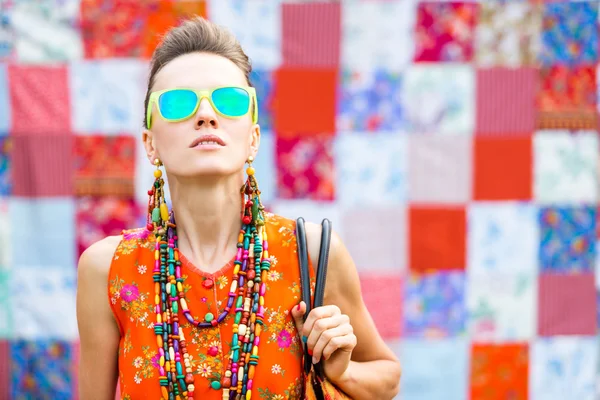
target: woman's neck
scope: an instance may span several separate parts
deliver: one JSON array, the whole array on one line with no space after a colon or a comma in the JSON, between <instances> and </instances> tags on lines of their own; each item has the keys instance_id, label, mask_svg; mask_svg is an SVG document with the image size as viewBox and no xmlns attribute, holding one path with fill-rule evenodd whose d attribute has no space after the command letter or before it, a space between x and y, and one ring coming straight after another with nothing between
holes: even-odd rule
<instances>
[{"instance_id":1,"label":"woman's neck","mask_svg":"<svg viewBox=\"0 0 600 400\"><path fill-rule=\"evenodd\" d=\"M178 245L180 251L194 266L208 273L212 273L218 270L229 261L235 255L238 236L241 228L241 219L242 201L240 190L243 184L243 179L238 175L234 175L205 181L173 178L169 177L169 188L177 227Z\"/></svg>"}]
</instances>

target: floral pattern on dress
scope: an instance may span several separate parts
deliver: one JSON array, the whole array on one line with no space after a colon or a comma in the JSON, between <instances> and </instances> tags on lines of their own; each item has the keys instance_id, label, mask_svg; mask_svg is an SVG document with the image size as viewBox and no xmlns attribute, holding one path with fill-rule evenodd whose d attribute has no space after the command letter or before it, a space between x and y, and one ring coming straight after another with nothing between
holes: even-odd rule
<instances>
[{"instance_id":1,"label":"floral pattern on dress","mask_svg":"<svg viewBox=\"0 0 600 400\"><path fill-rule=\"evenodd\" d=\"M123 335L119 348L120 387L122 398L160 397L160 387L158 379L158 350L153 326L155 322L153 269L155 237L144 228L123 231L123 237L115 253L109 275L109 289L108 298ZM266 212L266 225L272 269L266 273L265 313L259 348L260 361L255 369L253 396L260 399L300 399L302 388L302 346L290 310L297 305L299 298L290 295L295 292L299 297L299 270L295 238L295 222ZM187 321L179 308L180 334L184 336L195 386L195 397L210 400L221 400L222 392L211 388L213 381L220 381L227 367L231 353L233 327L235 311L231 311L222 322L211 328L197 328ZM180 254L184 295L191 313L195 320L202 320L208 311L216 316L225 308L229 296L233 267L233 262L214 273L207 273L192 265L184 254ZM311 269L311 292L314 292L314 273Z\"/></svg>"}]
</instances>

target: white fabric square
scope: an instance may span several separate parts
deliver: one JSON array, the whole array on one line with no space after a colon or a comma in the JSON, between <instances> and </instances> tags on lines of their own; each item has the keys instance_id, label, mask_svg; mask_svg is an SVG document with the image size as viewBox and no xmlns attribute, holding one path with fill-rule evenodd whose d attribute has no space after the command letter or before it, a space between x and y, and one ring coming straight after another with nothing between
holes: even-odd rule
<instances>
[{"instance_id":1,"label":"white fabric square","mask_svg":"<svg viewBox=\"0 0 600 400\"><path fill-rule=\"evenodd\" d=\"M405 78L403 94L403 102L410 131L420 133L459 134L471 135L474 129L475 119L475 76L473 68L468 65L447 64L441 65L432 64L428 65L420 64L413 64L404 73Z\"/></svg>"},{"instance_id":2,"label":"white fabric square","mask_svg":"<svg viewBox=\"0 0 600 400\"><path fill-rule=\"evenodd\" d=\"M588 400L595 400L596 375L598 360L598 341L597 337L577 336L561 336L549 338L538 338L532 345L530 356L530 400L563 400L567 399Z\"/></svg>"},{"instance_id":3,"label":"white fabric square","mask_svg":"<svg viewBox=\"0 0 600 400\"><path fill-rule=\"evenodd\" d=\"M210 20L229 29L236 37L251 60L254 67L262 69L276 69L281 63L281 0L211 0L207 7Z\"/></svg>"},{"instance_id":4,"label":"white fabric square","mask_svg":"<svg viewBox=\"0 0 600 400\"><path fill-rule=\"evenodd\" d=\"M483 202L481 203L470 203L468 210L468 225L467 248L468 272L475 273L495 272L502 273L518 273L535 274L537 270L540 235L538 220L538 209L533 204L514 202Z\"/></svg>"},{"instance_id":5,"label":"white fabric square","mask_svg":"<svg viewBox=\"0 0 600 400\"><path fill-rule=\"evenodd\" d=\"M472 170L473 166L472 157L472 140L467 136L414 135L409 138L408 162L409 196L410 202L433 203L463 203L471 200L472 184Z\"/></svg>"},{"instance_id":6,"label":"white fabric square","mask_svg":"<svg viewBox=\"0 0 600 400\"><path fill-rule=\"evenodd\" d=\"M22 63L43 63L83 59L83 42L78 27L80 0L67 0L55 1L15 1L11 14L11 22L15 35L15 48L17 60Z\"/></svg>"},{"instance_id":7,"label":"white fabric square","mask_svg":"<svg viewBox=\"0 0 600 400\"><path fill-rule=\"evenodd\" d=\"M336 187L338 191L337 197L342 205L391 205L406 202L408 180L407 179L407 136L397 135L354 133L337 137L334 143L335 164L337 168L337 178Z\"/></svg>"},{"instance_id":8,"label":"white fabric square","mask_svg":"<svg viewBox=\"0 0 600 400\"><path fill-rule=\"evenodd\" d=\"M290 219L296 220L298 217L302 217L306 222L311 222L320 225L323 219L326 218L332 222L332 229L343 238L344 232L343 220L337 204L333 202L321 202L306 200L275 200L269 210L274 213Z\"/></svg>"},{"instance_id":9,"label":"white fabric square","mask_svg":"<svg viewBox=\"0 0 600 400\"><path fill-rule=\"evenodd\" d=\"M572 204L589 203L595 203L598 198L598 135L596 131L582 131L576 132L547 130L536 132L533 143L534 149L534 198L541 204L564 203Z\"/></svg>"},{"instance_id":10,"label":"white fabric square","mask_svg":"<svg viewBox=\"0 0 600 400\"><path fill-rule=\"evenodd\" d=\"M72 127L75 133L80 134L132 135L139 138L143 129L143 119L145 115L144 104L148 72L148 64L145 60L125 59L108 59L97 61L81 61L72 64L69 76L70 84L72 111Z\"/></svg>"},{"instance_id":11,"label":"white fabric square","mask_svg":"<svg viewBox=\"0 0 600 400\"><path fill-rule=\"evenodd\" d=\"M13 287L19 286L19 290L12 291L11 303L17 307L19 311L14 314L14 338L31 340L43 338L48 339L75 340L78 335L76 315L76 269L69 269L49 267L35 267L33 268L18 268L12 273Z\"/></svg>"},{"instance_id":12,"label":"white fabric square","mask_svg":"<svg viewBox=\"0 0 600 400\"><path fill-rule=\"evenodd\" d=\"M537 329L537 275L531 274L468 273L467 278L467 327L470 337L474 340L480 342L496 342L529 340L535 336Z\"/></svg>"},{"instance_id":13,"label":"white fabric square","mask_svg":"<svg viewBox=\"0 0 600 400\"><path fill-rule=\"evenodd\" d=\"M404 67L412 62L414 51L414 27L416 16L416 0L403 0L401 1L362 1L344 2L342 9L342 35L341 52L342 66L354 70L371 70L379 67L391 70L397 70Z\"/></svg>"}]
</instances>

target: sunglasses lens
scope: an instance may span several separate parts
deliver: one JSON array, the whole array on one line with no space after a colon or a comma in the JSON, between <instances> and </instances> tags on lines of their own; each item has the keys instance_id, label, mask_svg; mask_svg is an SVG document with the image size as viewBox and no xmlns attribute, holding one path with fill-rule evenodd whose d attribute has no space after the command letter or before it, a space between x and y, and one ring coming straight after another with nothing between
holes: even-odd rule
<instances>
[{"instance_id":1,"label":"sunglasses lens","mask_svg":"<svg viewBox=\"0 0 600 400\"><path fill-rule=\"evenodd\" d=\"M220 88L215 90L212 94L212 100L218 111L224 115L232 117L237 117L245 115L248 112L250 104L250 95L245 89L232 87L228 87L226 88Z\"/></svg>"},{"instance_id":2,"label":"sunglasses lens","mask_svg":"<svg viewBox=\"0 0 600 400\"><path fill-rule=\"evenodd\" d=\"M197 95L192 91L184 89L175 89L161 94L158 101L160 111L163 117L168 120L175 120L187 118L193 113L197 103Z\"/></svg>"}]
</instances>

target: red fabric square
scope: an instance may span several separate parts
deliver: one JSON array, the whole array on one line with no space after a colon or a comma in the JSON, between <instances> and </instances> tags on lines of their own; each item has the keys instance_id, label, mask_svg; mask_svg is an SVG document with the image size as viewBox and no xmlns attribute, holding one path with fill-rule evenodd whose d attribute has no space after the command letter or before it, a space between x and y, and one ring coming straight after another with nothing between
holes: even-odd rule
<instances>
[{"instance_id":1,"label":"red fabric square","mask_svg":"<svg viewBox=\"0 0 600 400\"><path fill-rule=\"evenodd\" d=\"M409 228L410 232L409 241L409 266L412 271L424 273L442 270L461 270L465 268L465 259L466 247L465 243L466 233L466 214L464 208L446 208L412 207L409 211Z\"/></svg>"},{"instance_id":2,"label":"red fabric square","mask_svg":"<svg viewBox=\"0 0 600 400\"><path fill-rule=\"evenodd\" d=\"M78 255L80 256L84 250L97 241L107 236L119 235L123 229L129 229L138 225L139 216L141 209L133 199L112 197L111 196L95 197L87 196L77 199L76 220Z\"/></svg>"},{"instance_id":3,"label":"red fabric square","mask_svg":"<svg viewBox=\"0 0 600 400\"><path fill-rule=\"evenodd\" d=\"M0 340L0 400L8 400L11 398L10 394L10 390L11 382L10 377L11 373L10 368L10 364L9 343L4 340Z\"/></svg>"},{"instance_id":4,"label":"red fabric square","mask_svg":"<svg viewBox=\"0 0 600 400\"><path fill-rule=\"evenodd\" d=\"M541 89L538 95L537 104L538 110L537 127L541 129L598 129L598 122L596 105L597 103L596 66L580 66L570 67L563 65L557 65L552 67L541 69Z\"/></svg>"},{"instance_id":5,"label":"red fabric square","mask_svg":"<svg viewBox=\"0 0 600 400\"><path fill-rule=\"evenodd\" d=\"M150 8L156 0L146 1L116 0L81 0L81 30L83 39L85 58L140 57L144 52L144 39L146 20Z\"/></svg>"},{"instance_id":6,"label":"red fabric square","mask_svg":"<svg viewBox=\"0 0 600 400\"><path fill-rule=\"evenodd\" d=\"M11 107L12 135L46 134L54 135L63 134L70 134L70 98L67 79L67 69L63 66L31 66L9 65L8 74L9 88Z\"/></svg>"},{"instance_id":7,"label":"red fabric square","mask_svg":"<svg viewBox=\"0 0 600 400\"><path fill-rule=\"evenodd\" d=\"M337 71L333 69L319 69L281 68L276 73L273 98L273 110L274 128L278 136L292 137L298 133L311 134L335 133Z\"/></svg>"},{"instance_id":8,"label":"red fabric square","mask_svg":"<svg viewBox=\"0 0 600 400\"><path fill-rule=\"evenodd\" d=\"M596 335L596 293L594 285L594 275L590 273L570 274L542 273L539 278L539 300L538 334L542 336L565 335Z\"/></svg>"},{"instance_id":9,"label":"red fabric square","mask_svg":"<svg viewBox=\"0 0 600 400\"><path fill-rule=\"evenodd\" d=\"M13 178L13 192L14 196L33 197L56 196L69 196L73 194L73 136L36 136L30 135L28 136L14 136L13 141L13 150L11 154L11 162Z\"/></svg>"},{"instance_id":10,"label":"red fabric square","mask_svg":"<svg viewBox=\"0 0 600 400\"><path fill-rule=\"evenodd\" d=\"M528 200L532 198L533 175L532 146L531 137L516 138L498 137L476 137L474 147L474 185L473 192L475 200Z\"/></svg>"},{"instance_id":11,"label":"red fabric square","mask_svg":"<svg viewBox=\"0 0 600 400\"><path fill-rule=\"evenodd\" d=\"M529 349L527 343L517 343L513 344L473 344L471 352L470 398L481 400L509 399L514 400L526 400L528 395Z\"/></svg>"},{"instance_id":12,"label":"red fabric square","mask_svg":"<svg viewBox=\"0 0 600 400\"><path fill-rule=\"evenodd\" d=\"M464 2L421 2L418 6L415 40L416 44L414 61L419 62L467 62L472 60L474 52L474 35L479 6L476 4Z\"/></svg>"},{"instance_id":13,"label":"red fabric square","mask_svg":"<svg viewBox=\"0 0 600 400\"><path fill-rule=\"evenodd\" d=\"M535 114L538 73L535 68L506 69L502 67L477 71L476 113L476 134L531 135L535 129Z\"/></svg>"},{"instance_id":14,"label":"red fabric square","mask_svg":"<svg viewBox=\"0 0 600 400\"><path fill-rule=\"evenodd\" d=\"M363 299L370 313L381 336L386 340L400 338L402 333L402 296L403 290L402 277L398 275L385 275L361 274L360 279Z\"/></svg>"},{"instance_id":15,"label":"red fabric square","mask_svg":"<svg viewBox=\"0 0 600 400\"><path fill-rule=\"evenodd\" d=\"M335 195L335 180L334 163L332 151L332 139L328 137L307 137L290 139L277 138L276 149L276 160L278 179L278 197L285 199L333 200Z\"/></svg>"},{"instance_id":16,"label":"red fabric square","mask_svg":"<svg viewBox=\"0 0 600 400\"><path fill-rule=\"evenodd\" d=\"M144 42L143 57L150 59L152 54L159 43L160 39L168 29L179 24L181 19L196 16L201 16L206 17L206 2L202 0L180 0L176 1L160 1L152 4L149 8L144 33Z\"/></svg>"},{"instance_id":17,"label":"red fabric square","mask_svg":"<svg viewBox=\"0 0 600 400\"><path fill-rule=\"evenodd\" d=\"M339 65L341 32L341 5L336 2L330 3L296 4L282 4L282 48L283 64L289 66L335 67Z\"/></svg>"},{"instance_id":18,"label":"red fabric square","mask_svg":"<svg viewBox=\"0 0 600 400\"><path fill-rule=\"evenodd\" d=\"M75 191L77 195L110 195L133 196L134 192L135 152L136 141L133 137L125 136L75 136Z\"/></svg>"}]
</instances>

